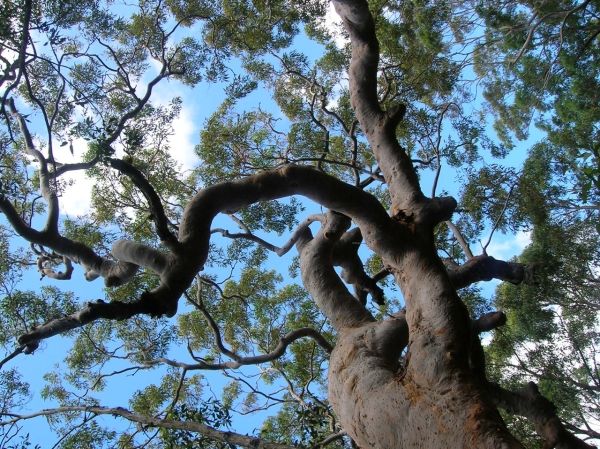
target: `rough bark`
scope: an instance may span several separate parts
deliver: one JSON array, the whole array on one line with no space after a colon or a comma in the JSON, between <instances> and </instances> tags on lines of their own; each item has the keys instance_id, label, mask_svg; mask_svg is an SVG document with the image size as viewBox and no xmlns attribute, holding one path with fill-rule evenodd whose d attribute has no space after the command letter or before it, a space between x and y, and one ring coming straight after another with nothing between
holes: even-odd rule
<instances>
[{"instance_id":1,"label":"rough bark","mask_svg":"<svg viewBox=\"0 0 600 449\"><path fill-rule=\"evenodd\" d=\"M477 334L442 262L438 257L433 242L433 226L449 218L457 202L449 198L426 198L422 193L409 157L396 141L395 128L404 113L401 104L392 112L383 112L378 102L376 87L379 53L374 24L366 2L358 0L334 0L334 5L351 38L352 56L350 71L350 86L352 106L381 168L391 195L395 223L389 226L393 234L383 242L375 237L377 224L369 223L361 229L366 242L381 258L394 275L404 294L408 332L408 354L403 364L398 363L399 351L390 353L382 348L403 347L404 321L376 323L348 293L331 268L332 241L340 238L343 228L327 223L311 242L308 233L300 246L304 284L341 335L330 359L329 384L329 399L344 429L362 448L521 448L521 444L508 432L485 387L485 382L474 371L470 362L471 342Z\"/></svg>"}]
</instances>

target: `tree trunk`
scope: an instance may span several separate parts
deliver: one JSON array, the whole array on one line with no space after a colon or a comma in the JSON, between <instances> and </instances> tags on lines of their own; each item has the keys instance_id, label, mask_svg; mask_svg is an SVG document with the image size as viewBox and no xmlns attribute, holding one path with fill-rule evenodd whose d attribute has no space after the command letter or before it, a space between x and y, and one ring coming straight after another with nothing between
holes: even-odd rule
<instances>
[{"instance_id":1,"label":"tree trunk","mask_svg":"<svg viewBox=\"0 0 600 449\"><path fill-rule=\"evenodd\" d=\"M304 283L321 309L339 332L339 339L331 355L329 374L329 399L342 426L361 448L439 448L443 447L514 448L522 447L507 431L494 405L486 399L484 379L479 378L479 367L472 363L470 352L472 328L466 309L458 299L441 262L432 251L432 244L424 250L415 245L409 246L404 236L385 240L375 239L369 242L375 246L386 243L388 250L401 244L404 249L402 269L395 268L397 281L404 291L407 310L391 319L377 322L347 290L333 269L330 257L336 242L345 230L339 214L330 213L318 234L313 238L308 230L298 244ZM364 235L381 235L376 230L362 229ZM408 343L408 353L402 355Z\"/></svg>"},{"instance_id":2,"label":"tree trunk","mask_svg":"<svg viewBox=\"0 0 600 449\"><path fill-rule=\"evenodd\" d=\"M477 332L435 248L433 233L435 225L450 218L457 204L453 198L426 198L421 191L411 160L396 138L396 127L407 109L401 104L389 111L383 111L378 101L377 86L379 46L375 33L375 26L366 1L356 0L334 0L334 5L351 39L352 55L349 75L352 106L385 178L392 202L390 223L357 222L367 245L381 257L387 269L392 272L404 295L407 313L386 321L377 322L357 306L358 302L345 288L330 265L333 248L346 229L339 216L331 213L316 237L306 234L299 245L304 283L321 309L339 332L339 339L330 359L329 380L329 399L344 429L362 449L423 448L522 448L521 444L508 431L493 402L485 376L483 354ZM551 432L547 431L557 416L532 417L547 446L586 447L584 442L571 444L560 438L561 424ZM406 356L400 356L408 342Z\"/></svg>"}]
</instances>

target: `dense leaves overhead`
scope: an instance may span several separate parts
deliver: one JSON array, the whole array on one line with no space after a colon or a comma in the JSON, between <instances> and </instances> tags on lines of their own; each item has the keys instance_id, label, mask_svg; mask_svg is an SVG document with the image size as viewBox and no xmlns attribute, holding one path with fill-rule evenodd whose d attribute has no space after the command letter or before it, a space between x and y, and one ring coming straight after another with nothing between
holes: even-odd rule
<instances>
[{"instance_id":1,"label":"dense leaves overhead","mask_svg":"<svg viewBox=\"0 0 600 449\"><path fill-rule=\"evenodd\" d=\"M330 351L342 334L320 299L311 294L306 270L323 262L316 258L303 266L298 257L320 244L349 305L360 311L355 320L400 322L417 293L405 290L412 276L391 265L436 243L425 266L441 267L459 325L456 341L469 340L463 348L445 353L471 368L476 383L494 382L518 392L530 380L552 401L566 429L586 439L600 439L598 389L600 222L600 64L598 2L370 1L379 53L372 89L383 122L395 120L391 134L396 154L383 160L364 118L357 113L356 68L349 69L360 23L339 25L327 1L81 0L7 0L0 9L0 342L7 356L0 363L0 447L25 448L37 443L27 413L40 409L59 448L118 448L355 447L326 396ZM398 206L391 187L396 175L417 181L426 197L451 194L459 201L455 211L441 210L430 222ZM410 346L369 350L396 354L391 364L402 383L420 332L409 309ZM508 410L503 416L511 432L532 447L547 447L531 425ZM497 309L506 313L506 325L482 337L487 364L484 369L476 321ZM19 372L23 352L41 361L52 351L61 351L61 362L35 373ZM331 202L355 213L347 231L326 213ZM510 264L501 263L501 247L519 239L526 240ZM364 233L371 219L379 225L392 214L387 231L403 229L407 234ZM395 158L408 161L402 170L378 164ZM291 166L313 168L294 176L284 170ZM405 204L426 204L415 190ZM381 241L402 242L403 246L381 250ZM198 157L194 166L181 165L189 153ZM494 289L476 281L503 279ZM477 268L480 261L505 269ZM192 143L181 136L194 127Z\"/></svg>"}]
</instances>

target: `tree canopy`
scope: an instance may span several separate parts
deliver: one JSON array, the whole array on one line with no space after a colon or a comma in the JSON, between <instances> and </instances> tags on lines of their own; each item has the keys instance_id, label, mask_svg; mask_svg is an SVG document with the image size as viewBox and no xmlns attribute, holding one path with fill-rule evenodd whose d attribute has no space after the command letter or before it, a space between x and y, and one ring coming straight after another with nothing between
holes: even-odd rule
<instances>
[{"instance_id":1,"label":"tree canopy","mask_svg":"<svg viewBox=\"0 0 600 449\"><path fill-rule=\"evenodd\" d=\"M600 441L599 297L600 273L600 3L596 1L358 1L140 0L132 3L113 0L6 0L0 8L0 341L6 355L0 363L0 446L17 449L39 444L31 429L44 421L58 448L366 447L479 447L588 448ZM527 240L515 258L503 261L493 250L494 243ZM182 119L193 126L196 144L180 140ZM50 367L42 363L58 350L60 362ZM46 371L26 372L30 361ZM188 117L191 104L203 117ZM450 441L457 426L463 440Z\"/></svg>"}]
</instances>

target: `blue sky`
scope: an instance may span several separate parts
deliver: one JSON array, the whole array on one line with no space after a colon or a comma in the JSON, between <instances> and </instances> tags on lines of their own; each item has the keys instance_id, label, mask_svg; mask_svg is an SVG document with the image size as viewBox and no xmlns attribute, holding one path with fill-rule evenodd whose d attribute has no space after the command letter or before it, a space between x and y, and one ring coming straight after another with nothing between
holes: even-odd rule
<instances>
[{"instance_id":1,"label":"blue sky","mask_svg":"<svg viewBox=\"0 0 600 449\"><path fill-rule=\"evenodd\" d=\"M170 139L172 155L184 170L191 170L198 162L193 149L199 142L199 133L206 119L217 109L224 97L222 84L201 83L193 89L175 81L165 81L156 87L153 97L156 104L168 104L176 95L184 99L182 111L173 126L173 135ZM43 343L34 355L18 357L6 366L20 365L35 394L27 408L32 412L48 405L41 402L37 396L39 389L44 385L43 374L54 366L60 366L70 346L69 339L55 337ZM89 200L92 184L82 171L72 174L73 187L67 189L61 200L63 214L75 216L89 212ZM155 381L161 369L124 377L124 381L115 382L102 397L105 405L128 407L127 398L144 383ZM529 236L525 231L513 235L496 233L488 249L489 254L498 258L507 259L519 254L529 242ZM74 289L82 301L104 297L101 279L88 284L83 279L81 267L77 267L68 288ZM48 430L43 417L24 423L34 443L40 443L42 447L49 447L48 442L55 438ZM65 147L56 146L56 158L62 162L76 162L87 148L87 142L80 140L74 142L74 155ZM244 105L273 105L272 101L264 90L259 90L243 100ZM39 273L31 271L25 275L23 283L26 288L35 289L40 286ZM242 431L250 432L259 425L260 419L239 418L239 422L243 422ZM453 172L445 169L443 173L446 188L456 182ZM528 143L524 143L522 149L513 152L515 165L525 156ZM210 383L216 393L222 388L224 382L210 375ZM335 14L330 6L326 20L327 26L335 26ZM46 278L40 284L64 287L63 283ZM289 256L283 261L272 258L273 267L287 266ZM301 50L314 50L307 47L306 39L300 37L298 41ZM219 226L235 229L233 222L225 219ZM424 177L424 191L429 193L431 179ZM491 294L495 283L489 283L485 290ZM280 244L287 238L283 236L274 244ZM344 43L340 33L339 44ZM307 210L306 215L315 211ZM472 248L478 254L478 248ZM285 270L279 270L285 275ZM106 421L112 418L102 418Z\"/></svg>"}]
</instances>

